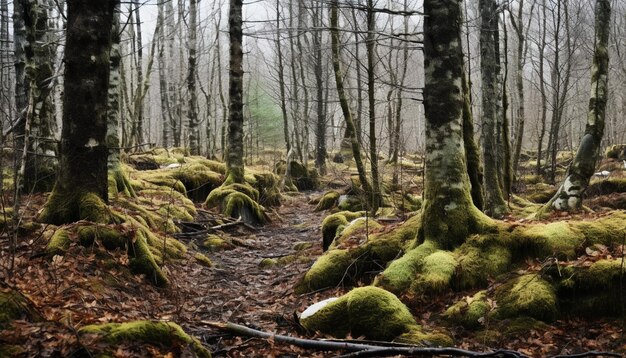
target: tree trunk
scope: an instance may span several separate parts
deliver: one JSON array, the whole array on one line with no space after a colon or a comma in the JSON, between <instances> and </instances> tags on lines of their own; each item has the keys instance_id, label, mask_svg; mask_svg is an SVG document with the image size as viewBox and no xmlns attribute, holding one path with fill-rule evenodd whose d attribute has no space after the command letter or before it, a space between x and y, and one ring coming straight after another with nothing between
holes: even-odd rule
<instances>
[{"instance_id":1,"label":"tree trunk","mask_svg":"<svg viewBox=\"0 0 626 358\"><path fill-rule=\"evenodd\" d=\"M424 20L424 61L425 73L424 104L426 127L425 190L424 194L425 200L422 217L423 228L419 233L423 240L431 240L441 248L452 248L462 243L469 234L479 231L482 214L472 203L470 192L470 184L466 169L462 122L464 101L462 88L463 56L460 44L461 9L459 0L424 0L424 10L427 15Z\"/></svg>"},{"instance_id":2,"label":"tree trunk","mask_svg":"<svg viewBox=\"0 0 626 358\"><path fill-rule=\"evenodd\" d=\"M57 127L52 96L56 48L49 39L49 21L47 5L40 0L35 1L19 0L23 13L23 18L26 28L26 36L27 40L25 48L26 62L26 79L29 84L28 106L26 112L25 151L25 162L21 164L24 169L20 176L24 179L24 189L28 191L51 191L55 176L55 171L57 163L56 152L57 147L54 136Z\"/></svg>"},{"instance_id":3,"label":"tree trunk","mask_svg":"<svg viewBox=\"0 0 626 358\"><path fill-rule=\"evenodd\" d=\"M197 22L197 0L189 0L189 32L188 55L188 61L187 86L189 99L188 100L188 116L189 144L190 154L195 155L200 155L200 139L198 117L198 104L196 84L197 58L197 33L198 29Z\"/></svg>"},{"instance_id":4,"label":"tree trunk","mask_svg":"<svg viewBox=\"0 0 626 358\"><path fill-rule=\"evenodd\" d=\"M365 167L362 161L362 157L360 151L360 144L356 136L356 132L353 118L344 86L343 79L344 75L341 65L339 28L338 13L338 0L331 0L330 5L330 19L331 39L332 59L336 85L342 113L346 123L346 133L350 133L350 145L357 169L360 182L366 195L371 198L371 187L367 178Z\"/></svg>"},{"instance_id":5,"label":"tree trunk","mask_svg":"<svg viewBox=\"0 0 626 358\"><path fill-rule=\"evenodd\" d=\"M610 15L611 9L609 0L597 0L595 8L595 41L593 61L591 71L591 90L585 132L581 140L575 157L568 169L565 179L556 194L542 209L539 213L544 213L553 210L570 211L579 210L582 206L582 197L594 172L596 163L600 153L600 147L604 131L608 88L608 66L609 60L608 43L610 24Z\"/></svg>"},{"instance_id":6,"label":"tree trunk","mask_svg":"<svg viewBox=\"0 0 626 358\"><path fill-rule=\"evenodd\" d=\"M105 0L96 2L85 0L68 0L65 63L65 86L63 102L63 124L60 151L59 171L55 186L40 216L40 221L56 224L72 222L83 219L98 222L108 222L109 216L104 203L108 200L107 191L107 162L108 150L106 142L108 89L110 65L111 31L116 0Z\"/></svg>"},{"instance_id":7,"label":"tree trunk","mask_svg":"<svg viewBox=\"0 0 626 358\"><path fill-rule=\"evenodd\" d=\"M243 141L244 131L243 104L243 61L242 42L243 38L242 27L242 0L230 0L229 21L230 50L229 73L229 81L230 85L229 96L230 102L228 124L228 147L226 161L228 172L228 177L226 181L232 183L244 183L244 145Z\"/></svg>"},{"instance_id":8,"label":"tree trunk","mask_svg":"<svg viewBox=\"0 0 626 358\"><path fill-rule=\"evenodd\" d=\"M368 105L369 109L368 113L369 123L369 144L371 163L372 189L370 210L374 215L381 204L382 193L379 179L378 156L376 129L375 94L375 19L374 7L373 0L368 0L367 13L367 20L368 32L366 46L367 52L367 68L368 90Z\"/></svg>"},{"instance_id":9,"label":"tree trunk","mask_svg":"<svg viewBox=\"0 0 626 358\"><path fill-rule=\"evenodd\" d=\"M503 198L499 181L497 139L497 130L496 125L498 112L497 77L497 61L495 48L496 44L495 36L497 36L498 16L496 16L496 5L494 0L480 0L479 4L481 16L480 42L481 60L482 98L483 113L482 136L482 147L485 173L484 178L485 202L484 212L488 215L496 218L502 218L507 211L506 203Z\"/></svg>"},{"instance_id":10,"label":"tree trunk","mask_svg":"<svg viewBox=\"0 0 626 358\"><path fill-rule=\"evenodd\" d=\"M543 173L541 161L543 157L542 151L543 147L543 141L545 134L547 115L547 95L545 86L544 71L544 60L546 44L547 24L546 5L542 4L542 9L541 41L539 47L539 59L538 57L539 65L539 74L541 101L541 118L540 116L541 127L539 131L539 135L537 151L536 174L541 176Z\"/></svg>"},{"instance_id":11,"label":"tree trunk","mask_svg":"<svg viewBox=\"0 0 626 358\"><path fill-rule=\"evenodd\" d=\"M315 83L316 91L316 110L317 114L315 136L316 134L316 159L315 163L321 175L326 175L326 158L327 154L326 143L326 123L327 121L324 103L324 90L322 46L322 33L318 30L313 34ZM313 18L313 26L317 27L321 25L321 19L323 10L323 6L320 2L316 7Z\"/></svg>"},{"instance_id":12,"label":"tree trunk","mask_svg":"<svg viewBox=\"0 0 626 358\"><path fill-rule=\"evenodd\" d=\"M22 15L24 10L21 1L14 1L13 6L13 25L14 57L15 79L15 108L17 113L17 117L15 125L15 135L16 139L15 144L16 148L23 148L25 120L28 103L28 98L29 84L25 76L26 57L25 53L26 41L26 30L24 20Z\"/></svg>"},{"instance_id":13,"label":"tree trunk","mask_svg":"<svg viewBox=\"0 0 626 358\"><path fill-rule=\"evenodd\" d=\"M284 68L282 48L281 27L280 21L281 23L280 1L276 1L276 45L278 65L278 76L279 92L281 107L281 111L283 122L283 131L286 148L288 154L291 149L288 115L287 114L287 109L285 89Z\"/></svg>"}]
</instances>

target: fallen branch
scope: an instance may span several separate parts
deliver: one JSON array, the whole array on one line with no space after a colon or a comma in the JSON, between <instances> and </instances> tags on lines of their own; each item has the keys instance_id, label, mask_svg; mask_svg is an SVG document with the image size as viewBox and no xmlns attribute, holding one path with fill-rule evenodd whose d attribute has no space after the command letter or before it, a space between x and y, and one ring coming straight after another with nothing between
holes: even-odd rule
<instances>
[{"instance_id":1,"label":"fallen branch","mask_svg":"<svg viewBox=\"0 0 626 358\"><path fill-rule=\"evenodd\" d=\"M342 350L354 352L341 357L377 357L397 355L399 354L406 355L436 356L443 355L473 357L490 357L515 358L528 357L521 353L513 351L503 350L492 352L475 352L461 349L453 348L413 347L386 347L366 344L313 340L274 334L252 329L248 327L228 322L228 323L209 321L201 321L201 323L214 328L245 336L267 339L277 342L298 346L303 348L307 348L321 350Z\"/></svg>"}]
</instances>

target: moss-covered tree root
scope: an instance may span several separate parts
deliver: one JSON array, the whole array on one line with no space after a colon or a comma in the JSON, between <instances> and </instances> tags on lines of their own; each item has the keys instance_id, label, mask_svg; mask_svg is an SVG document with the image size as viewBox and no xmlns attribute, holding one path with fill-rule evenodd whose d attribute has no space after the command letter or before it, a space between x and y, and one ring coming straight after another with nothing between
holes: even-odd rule
<instances>
[{"instance_id":1,"label":"moss-covered tree root","mask_svg":"<svg viewBox=\"0 0 626 358\"><path fill-rule=\"evenodd\" d=\"M264 209L258 202L259 198L259 192L248 184L228 184L215 189L210 193L205 202L208 207L217 207L225 216L229 216L235 218L240 218L245 222L249 224L263 224L270 220Z\"/></svg>"},{"instance_id":2,"label":"moss-covered tree root","mask_svg":"<svg viewBox=\"0 0 626 358\"><path fill-rule=\"evenodd\" d=\"M389 292L373 286L355 288L343 296L322 301L310 307L302 313L300 323L307 329L324 333L335 337L342 338L350 335L354 337L363 336L368 339L389 341L394 340L421 344L425 341L429 341L433 344L447 346L452 344L451 339L444 334L439 333L431 334L424 334L408 309L396 296Z\"/></svg>"},{"instance_id":3,"label":"moss-covered tree root","mask_svg":"<svg viewBox=\"0 0 626 358\"><path fill-rule=\"evenodd\" d=\"M204 358L210 358L211 354L196 338L189 335L178 325L174 323L168 322L136 321L125 323L111 323L99 325L91 325L81 328L78 332L81 337L86 337L91 336L96 338L96 342L101 342L105 344L97 344L98 349L103 349L97 353L103 356L113 355L117 351L120 344L147 344L158 348L164 357L174 355L180 356Z\"/></svg>"}]
</instances>

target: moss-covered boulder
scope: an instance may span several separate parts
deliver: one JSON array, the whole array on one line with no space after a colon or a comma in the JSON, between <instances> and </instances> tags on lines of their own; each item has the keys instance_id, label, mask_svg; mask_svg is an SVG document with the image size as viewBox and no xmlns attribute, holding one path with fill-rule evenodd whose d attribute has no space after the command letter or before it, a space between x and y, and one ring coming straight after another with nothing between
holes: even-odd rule
<instances>
[{"instance_id":1,"label":"moss-covered boulder","mask_svg":"<svg viewBox=\"0 0 626 358\"><path fill-rule=\"evenodd\" d=\"M316 201L316 206L314 211L322 211L331 209L337 206L338 200L340 196L340 193L334 190L332 190L325 193L319 198Z\"/></svg>"},{"instance_id":2,"label":"moss-covered boulder","mask_svg":"<svg viewBox=\"0 0 626 358\"><path fill-rule=\"evenodd\" d=\"M526 316L544 321L551 321L555 319L557 314L557 297L554 289L551 284L536 274L527 274L512 280L501 286L496 289L495 298L498 305L495 315L498 318L508 318L513 317Z\"/></svg>"},{"instance_id":3,"label":"moss-covered boulder","mask_svg":"<svg viewBox=\"0 0 626 358\"><path fill-rule=\"evenodd\" d=\"M92 325L81 328L78 332L82 337L91 337L105 344L100 344L97 346L103 350L99 352L104 356L113 355L121 344L147 344L158 348L163 356L168 356L173 354L191 357L210 358L211 354L207 349L203 347L199 340L185 333L181 327L174 323L166 322L136 321L125 323L111 323L99 325Z\"/></svg>"},{"instance_id":4,"label":"moss-covered boulder","mask_svg":"<svg viewBox=\"0 0 626 358\"><path fill-rule=\"evenodd\" d=\"M612 159L619 160L626 160L626 144L618 144L610 146L605 150L605 156Z\"/></svg>"},{"instance_id":5,"label":"moss-covered boulder","mask_svg":"<svg viewBox=\"0 0 626 358\"><path fill-rule=\"evenodd\" d=\"M342 338L350 334L354 337L364 336L369 339L378 340L392 340L402 334L419 328L408 308L392 293L372 286L354 289L342 297L332 300L328 300L316 306L315 305L303 312L300 322L306 328L314 331L318 331L335 337Z\"/></svg>"},{"instance_id":6,"label":"moss-covered boulder","mask_svg":"<svg viewBox=\"0 0 626 358\"><path fill-rule=\"evenodd\" d=\"M333 241L344 227L349 224L349 222L357 218L364 216L366 212L358 212L342 211L330 215L326 217L323 221L321 226L322 234L323 249L326 250L328 249Z\"/></svg>"}]
</instances>

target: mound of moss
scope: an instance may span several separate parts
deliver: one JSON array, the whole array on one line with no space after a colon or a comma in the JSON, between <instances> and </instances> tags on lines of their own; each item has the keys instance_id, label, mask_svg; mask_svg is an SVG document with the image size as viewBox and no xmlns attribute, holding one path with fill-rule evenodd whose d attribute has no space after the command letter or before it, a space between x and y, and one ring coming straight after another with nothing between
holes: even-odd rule
<instances>
[{"instance_id":1,"label":"mound of moss","mask_svg":"<svg viewBox=\"0 0 626 358\"><path fill-rule=\"evenodd\" d=\"M330 301L318 310L308 310L303 313L300 321L303 326L308 329L321 332L335 337L342 338L350 334L354 337L364 336L369 339L378 340L392 340L402 334L419 328L416 322L406 306L393 294L380 288L370 287L355 288L345 295L335 300Z\"/></svg>"},{"instance_id":2,"label":"mound of moss","mask_svg":"<svg viewBox=\"0 0 626 358\"><path fill-rule=\"evenodd\" d=\"M302 163L296 161L292 161L289 163L290 167L290 182L296 187L298 191L314 190L318 188L320 184L319 180L319 176L316 169L312 168L308 168ZM280 175L285 175L286 169L286 163L283 161L276 165L275 172Z\"/></svg>"},{"instance_id":3,"label":"mound of moss","mask_svg":"<svg viewBox=\"0 0 626 358\"><path fill-rule=\"evenodd\" d=\"M334 190L330 190L322 195L317 201L314 211L321 211L328 210L333 208L337 205L339 197L340 197L340 193Z\"/></svg>"},{"instance_id":4,"label":"mound of moss","mask_svg":"<svg viewBox=\"0 0 626 358\"><path fill-rule=\"evenodd\" d=\"M349 224L349 222L357 218L364 216L366 212L360 212L340 211L342 212L335 213L328 216L324 219L321 226L322 234L323 248L325 252L328 249L334 240L345 226Z\"/></svg>"},{"instance_id":5,"label":"mound of moss","mask_svg":"<svg viewBox=\"0 0 626 358\"><path fill-rule=\"evenodd\" d=\"M125 323L111 323L99 325L91 325L83 327L79 331L80 336L89 335L95 336L100 341L111 346L104 346L104 350L101 354L106 355L115 353L118 345L126 343L137 344L148 344L159 348L165 351L164 357L174 354L180 354L186 356L204 358L210 358L211 354L207 349L203 347L200 341L184 332L180 326L174 323L168 322L138 321Z\"/></svg>"},{"instance_id":6,"label":"mound of moss","mask_svg":"<svg viewBox=\"0 0 626 358\"><path fill-rule=\"evenodd\" d=\"M205 204L209 207L217 207L224 215L236 218L241 218L245 223L257 225L266 223L270 219L265 213L265 209L258 203L259 195L258 191L248 184L228 184L220 187L212 191L206 199Z\"/></svg>"}]
</instances>

